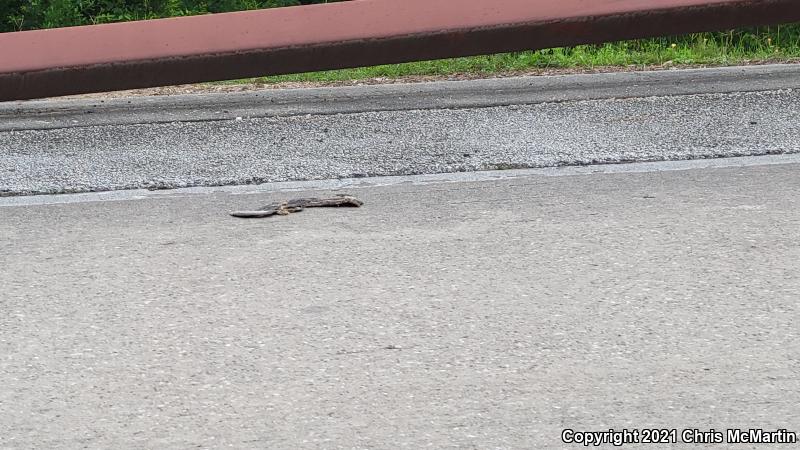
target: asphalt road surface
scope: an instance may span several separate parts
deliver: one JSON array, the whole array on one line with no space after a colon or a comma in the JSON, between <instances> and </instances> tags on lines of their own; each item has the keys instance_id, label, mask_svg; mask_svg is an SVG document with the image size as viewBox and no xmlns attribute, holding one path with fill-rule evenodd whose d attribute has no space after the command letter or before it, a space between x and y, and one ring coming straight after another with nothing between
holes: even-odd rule
<instances>
[{"instance_id":1,"label":"asphalt road surface","mask_svg":"<svg viewBox=\"0 0 800 450\"><path fill-rule=\"evenodd\" d=\"M800 152L800 65L774 66L624 74L583 75L392 86L298 90L165 98L23 102L0 105L0 196L127 189L246 184L285 181L472 171L479 170L796 153Z\"/></svg>"},{"instance_id":2,"label":"asphalt road surface","mask_svg":"<svg viewBox=\"0 0 800 450\"><path fill-rule=\"evenodd\" d=\"M372 187L368 179L346 190L366 201L359 209L313 209L285 217L256 220L234 219L226 213L286 197L328 193L263 187L130 193L115 195L0 198L0 294L0 447L39 448L449 448L559 448L562 428L597 431L611 428L786 429L800 433L800 276L800 166L786 156L745 159L728 161L729 167L660 171L677 166L605 166L596 173L517 171L462 178L411 178ZM777 103L792 98L772 93Z\"/></svg>"}]
</instances>

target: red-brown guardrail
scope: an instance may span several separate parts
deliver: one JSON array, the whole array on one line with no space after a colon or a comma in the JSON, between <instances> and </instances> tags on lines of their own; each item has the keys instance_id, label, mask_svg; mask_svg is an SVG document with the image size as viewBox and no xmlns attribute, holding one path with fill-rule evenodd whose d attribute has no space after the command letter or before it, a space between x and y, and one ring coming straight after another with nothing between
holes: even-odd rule
<instances>
[{"instance_id":1,"label":"red-brown guardrail","mask_svg":"<svg viewBox=\"0 0 800 450\"><path fill-rule=\"evenodd\" d=\"M628 39L800 21L800 0L359 0L348 2L157 20L0 34L0 101L38 98L54 96L322 70L604 42Z\"/></svg>"}]
</instances>

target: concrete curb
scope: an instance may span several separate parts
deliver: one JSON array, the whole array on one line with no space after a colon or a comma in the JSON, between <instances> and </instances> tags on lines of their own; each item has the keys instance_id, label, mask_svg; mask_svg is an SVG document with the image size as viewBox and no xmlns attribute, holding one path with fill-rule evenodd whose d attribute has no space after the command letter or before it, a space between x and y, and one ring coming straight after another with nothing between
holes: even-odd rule
<instances>
[{"instance_id":1,"label":"concrete curb","mask_svg":"<svg viewBox=\"0 0 800 450\"><path fill-rule=\"evenodd\" d=\"M800 165L800 154L786 154L691 160L642 162L577 166L572 166L469 172L443 173L397 176L381 176L377 177L275 182L257 185L201 186L163 190L136 189L62 194L49 194L0 197L0 207L38 206L42 205L95 202L141 200L223 193L238 195L284 192L326 190L330 191L367 189L381 186L414 185L473 182L489 182L525 178L575 176L594 176L616 174L719 169L793 164Z\"/></svg>"}]
</instances>

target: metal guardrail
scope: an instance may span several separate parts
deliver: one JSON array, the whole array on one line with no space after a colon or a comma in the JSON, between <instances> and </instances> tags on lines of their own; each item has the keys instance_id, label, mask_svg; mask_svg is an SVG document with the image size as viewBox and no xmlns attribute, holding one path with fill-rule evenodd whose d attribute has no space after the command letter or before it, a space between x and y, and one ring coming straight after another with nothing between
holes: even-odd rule
<instances>
[{"instance_id":1,"label":"metal guardrail","mask_svg":"<svg viewBox=\"0 0 800 450\"><path fill-rule=\"evenodd\" d=\"M555 47L705 31L723 30L743 26L767 25L800 21L800 0L377 0L360 0L347 2L179 18L0 34L0 101L25 99L312 71Z\"/></svg>"}]
</instances>

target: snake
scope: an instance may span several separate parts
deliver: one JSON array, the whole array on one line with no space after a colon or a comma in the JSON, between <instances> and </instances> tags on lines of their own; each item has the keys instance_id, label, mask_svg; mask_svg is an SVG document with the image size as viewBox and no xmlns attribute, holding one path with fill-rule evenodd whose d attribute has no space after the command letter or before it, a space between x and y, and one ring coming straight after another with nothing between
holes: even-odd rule
<instances>
[{"instance_id":1,"label":"snake","mask_svg":"<svg viewBox=\"0 0 800 450\"><path fill-rule=\"evenodd\" d=\"M351 195L343 194L339 194L333 197L325 198L314 197L291 199L293 200L274 202L266 205L254 210L249 210L235 211L230 213L231 216L241 218L261 218L276 215L286 215L304 210L305 208L318 207L360 207L364 203Z\"/></svg>"}]
</instances>

